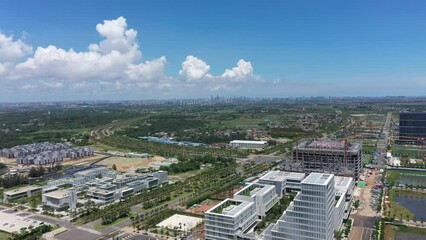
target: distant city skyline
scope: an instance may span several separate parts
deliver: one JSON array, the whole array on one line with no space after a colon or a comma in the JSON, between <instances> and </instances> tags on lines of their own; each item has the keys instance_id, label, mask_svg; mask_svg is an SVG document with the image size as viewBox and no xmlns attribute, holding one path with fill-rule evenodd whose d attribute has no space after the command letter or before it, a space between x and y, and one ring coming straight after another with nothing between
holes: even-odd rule
<instances>
[{"instance_id":1,"label":"distant city skyline","mask_svg":"<svg viewBox=\"0 0 426 240\"><path fill-rule=\"evenodd\" d=\"M276 98L322 96L425 96L426 85L426 1L320 1L164 1L47 1L0 0L0 102L103 100L176 99L207 98L211 95Z\"/></svg>"}]
</instances>

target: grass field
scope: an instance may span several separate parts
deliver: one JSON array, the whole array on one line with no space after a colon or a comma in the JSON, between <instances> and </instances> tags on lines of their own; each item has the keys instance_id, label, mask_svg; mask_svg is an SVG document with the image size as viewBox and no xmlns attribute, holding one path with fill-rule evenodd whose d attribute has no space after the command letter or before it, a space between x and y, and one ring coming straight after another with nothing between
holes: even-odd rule
<instances>
[{"instance_id":1,"label":"grass field","mask_svg":"<svg viewBox=\"0 0 426 240\"><path fill-rule=\"evenodd\" d=\"M385 227L385 239L388 240L397 240L396 238L397 232L405 233L409 233L419 235L424 235L426 238L426 228L417 228L405 226L396 226L387 224Z\"/></svg>"},{"instance_id":2,"label":"grass field","mask_svg":"<svg viewBox=\"0 0 426 240\"><path fill-rule=\"evenodd\" d=\"M415 158L419 158L419 149L415 147L410 146L406 146L394 145L391 149L392 155L404 157Z\"/></svg>"},{"instance_id":3,"label":"grass field","mask_svg":"<svg viewBox=\"0 0 426 240\"><path fill-rule=\"evenodd\" d=\"M9 233L2 231L0 231L0 240L7 240L9 235Z\"/></svg>"},{"instance_id":4,"label":"grass field","mask_svg":"<svg viewBox=\"0 0 426 240\"><path fill-rule=\"evenodd\" d=\"M106 228L114 225L121 222L125 221L130 218L128 217L123 217L125 218L120 218L113 222L105 225L99 224L98 224L94 226L94 230L100 231Z\"/></svg>"},{"instance_id":5,"label":"grass field","mask_svg":"<svg viewBox=\"0 0 426 240\"><path fill-rule=\"evenodd\" d=\"M364 154L362 159L364 164L366 165L371 164L371 163L373 159L372 155L366 154Z\"/></svg>"},{"instance_id":6,"label":"grass field","mask_svg":"<svg viewBox=\"0 0 426 240\"><path fill-rule=\"evenodd\" d=\"M132 152L131 150L108 145L100 143L97 143L89 146L95 150L104 151L115 151L127 153L128 152Z\"/></svg>"}]
</instances>

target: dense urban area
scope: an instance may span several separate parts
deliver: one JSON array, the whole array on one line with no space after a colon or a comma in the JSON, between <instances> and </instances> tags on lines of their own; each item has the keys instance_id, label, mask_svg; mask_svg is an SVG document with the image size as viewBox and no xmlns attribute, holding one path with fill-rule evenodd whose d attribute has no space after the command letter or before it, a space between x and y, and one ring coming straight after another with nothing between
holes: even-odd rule
<instances>
[{"instance_id":1,"label":"dense urban area","mask_svg":"<svg viewBox=\"0 0 426 240\"><path fill-rule=\"evenodd\" d=\"M426 98L404 97L351 98L323 97L275 99L263 98L228 98L213 96L207 99L123 101L15 103L0 103L0 170L1 174L0 239L71 239L147 239L200 239L223 240L229 239L266 240L296 239L403 240L426 238L426 148Z\"/></svg>"}]
</instances>

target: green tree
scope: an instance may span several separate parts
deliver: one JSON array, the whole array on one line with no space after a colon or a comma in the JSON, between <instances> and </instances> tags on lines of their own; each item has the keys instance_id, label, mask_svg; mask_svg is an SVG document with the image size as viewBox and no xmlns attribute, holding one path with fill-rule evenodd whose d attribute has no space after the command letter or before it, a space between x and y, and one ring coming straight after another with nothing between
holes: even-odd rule
<instances>
[{"instance_id":1,"label":"green tree","mask_svg":"<svg viewBox=\"0 0 426 240\"><path fill-rule=\"evenodd\" d=\"M112 169L116 171L117 169L117 168L116 164L113 164L112 167Z\"/></svg>"}]
</instances>

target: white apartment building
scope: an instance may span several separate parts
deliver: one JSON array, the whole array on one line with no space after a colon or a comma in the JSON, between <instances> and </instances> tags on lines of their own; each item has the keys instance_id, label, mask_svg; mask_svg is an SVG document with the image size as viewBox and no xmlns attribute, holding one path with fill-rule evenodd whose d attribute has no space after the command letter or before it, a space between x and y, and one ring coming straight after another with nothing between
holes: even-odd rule
<instances>
[{"instance_id":1,"label":"white apartment building","mask_svg":"<svg viewBox=\"0 0 426 240\"><path fill-rule=\"evenodd\" d=\"M261 150L267 147L268 146L268 142L266 141L258 141L240 140L232 140L234 141L230 141L229 145L234 148L244 149L248 149Z\"/></svg>"},{"instance_id":2,"label":"white apartment building","mask_svg":"<svg viewBox=\"0 0 426 240\"><path fill-rule=\"evenodd\" d=\"M253 227L256 222L257 217L256 214L256 207L254 202L250 202L246 201L231 199L226 199L219 204L209 210L205 214L205 231L207 240L222 240L237 239L237 235L244 233Z\"/></svg>"},{"instance_id":3,"label":"white apartment building","mask_svg":"<svg viewBox=\"0 0 426 240\"><path fill-rule=\"evenodd\" d=\"M301 191L296 196L294 200L280 218L272 229L272 240L332 240L334 236L335 221L334 216L335 198L334 175L321 173L311 173L307 178L302 181Z\"/></svg>"},{"instance_id":4,"label":"white apartment building","mask_svg":"<svg viewBox=\"0 0 426 240\"><path fill-rule=\"evenodd\" d=\"M63 209L67 207L72 208L70 209L76 208L77 200L77 196L76 189L72 188L65 190L59 190L46 193L42 193L42 201L43 205L49 206L57 210Z\"/></svg>"},{"instance_id":5,"label":"white apartment building","mask_svg":"<svg viewBox=\"0 0 426 240\"><path fill-rule=\"evenodd\" d=\"M283 193L295 191L300 191L301 189L301 183L304 178L305 178L305 174L303 173L293 172L273 171L269 171L269 172L262 176L258 181L258 183L263 184L271 185L275 186L275 188L279 198L281 198L283 194Z\"/></svg>"},{"instance_id":6,"label":"white apartment building","mask_svg":"<svg viewBox=\"0 0 426 240\"><path fill-rule=\"evenodd\" d=\"M269 185L264 185L256 183L253 183L248 185L236 193L234 195L234 199L239 200L254 202L256 206L256 213L260 218L266 216L266 212L267 212L279 201L278 196L275 189L275 186Z\"/></svg>"}]
</instances>

